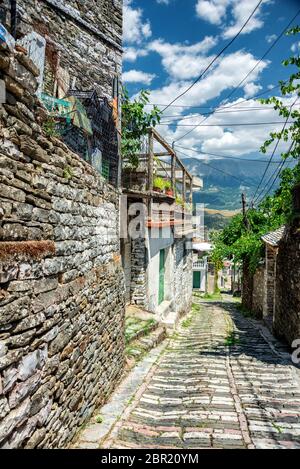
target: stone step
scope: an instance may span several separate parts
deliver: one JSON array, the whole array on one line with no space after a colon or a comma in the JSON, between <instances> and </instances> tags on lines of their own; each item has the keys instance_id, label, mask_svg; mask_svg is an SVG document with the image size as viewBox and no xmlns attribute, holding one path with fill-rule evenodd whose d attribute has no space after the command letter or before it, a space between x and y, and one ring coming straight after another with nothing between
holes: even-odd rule
<instances>
[{"instance_id":1,"label":"stone step","mask_svg":"<svg viewBox=\"0 0 300 469\"><path fill-rule=\"evenodd\" d=\"M163 326L166 328L168 336L169 335L171 335L175 330L178 324L180 319L179 314L174 311L170 311L164 318L162 321Z\"/></svg>"},{"instance_id":2,"label":"stone step","mask_svg":"<svg viewBox=\"0 0 300 469\"><path fill-rule=\"evenodd\" d=\"M162 321L167 317L171 310L172 306L172 302L170 301L165 300L159 305L155 312L155 313L157 320Z\"/></svg>"}]
</instances>

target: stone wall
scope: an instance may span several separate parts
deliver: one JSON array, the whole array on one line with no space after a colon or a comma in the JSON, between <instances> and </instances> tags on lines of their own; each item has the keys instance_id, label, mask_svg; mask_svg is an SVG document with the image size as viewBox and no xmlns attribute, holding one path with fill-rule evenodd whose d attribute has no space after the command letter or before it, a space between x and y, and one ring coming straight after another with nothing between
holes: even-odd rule
<instances>
[{"instance_id":1,"label":"stone wall","mask_svg":"<svg viewBox=\"0 0 300 469\"><path fill-rule=\"evenodd\" d=\"M291 345L293 341L300 338L300 260L300 221L296 222L286 230L285 235L279 246L277 258L276 281L276 297L274 323L274 331L276 335L283 338Z\"/></svg>"},{"instance_id":2,"label":"stone wall","mask_svg":"<svg viewBox=\"0 0 300 469\"><path fill-rule=\"evenodd\" d=\"M266 262L264 285L265 292L264 299L263 311L263 315L266 320L273 321L274 312L275 304L275 291L276 269L276 263L277 253L278 249L268 245L266 245L266 252L265 256Z\"/></svg>"},{"instance_id":3,"label":"stone wall","mask_svg":"<svg viewBox=\"0 0 300 469\"><path fill-rule=\"evenodd\" d=\"M253 295L253 274L247 261L244 261L243 264L242 285L242 304L244 308L248 311L252 311Z\"/></svg>"},{"instance_id":4,"label":"stone wall","mask_svg":"<svg viewBox=\"0 0 300 469\"><path fill-rule=\"evenodd\" d=\"M252 307L252 311L257 319L261 319L263 316L264 301L265 289L265 265L261 265L256 271L254 275L253 282L253 290Z\"/></svg>"},{"instance_id":5,"label":"stone wall","mask_svg":"<svg viewBox=\"0 0 300 469\"><path fill-rule=\"evenodd\" d=\"M146 309L148 308L148 304L147 285L148 281L147 276L147 252L144 238L139 238L131 241L131 303L144 307Z\"/></svg>"},{"instance_id":6,"label":"stone wall","mask_svg":"<svg viewBox=\"0 0 300 469\"><path fill-rule=\"evenodd\" d=\"M124 274L121 266L118 229L119 211L119 193L111 187L88 165L56 138L47 136L41 126L45 113L35 95L37 71L32 63L21 53L9 54L0 49L0 65L9 95L9 103L0 106L0 383L0 447L48 448L65 446L98 406L105 401L121 375L124 363Z\"/></svg>"},{"instance_id":7,"label":"stone wall","mask_svg":"<svg viewBox=\"0 0 300 469\"><path fill-rule=\"evenodd\" d=\"M193 271L192 267L193 263L193 251L186 248L187 239L185 238L175 240L174 249L174 297L174 305L175 311L181 314L188 312L190 309L192 304L193 284Z\"/></svg>"},{"instance_id":8,"label":"stone wall","mask_svg":"<svg viewBox=\"0 0 300 469\"><path fill-rule=\"evenodd\" d=\"M82 89L86 90L97 89L101 95L111 98L112 94L112 82L115 75L120 76L122 65L122 0L101 0L93 1L57 0L17 0L20 22L18 28L18 38L34 31L45 37L47 42L46 57L45 91L52 95L53 91L53 80L58 77L60 81L67 81L67 88L75 84L76 89ZM2 18L6 20L6 26L10 23L9 13L3 10ZM10 1L5 0L3 4L9 7ZM63 88L65 83L61 83Z\"/></svg>"}]
</instances>

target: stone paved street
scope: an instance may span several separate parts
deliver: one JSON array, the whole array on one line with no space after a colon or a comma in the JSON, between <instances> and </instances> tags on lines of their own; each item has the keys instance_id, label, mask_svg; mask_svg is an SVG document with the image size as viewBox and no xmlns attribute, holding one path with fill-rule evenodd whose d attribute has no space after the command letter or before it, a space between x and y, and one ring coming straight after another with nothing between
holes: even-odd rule
<instances>
[{"instance_id":1,"label":"stone paved street","mask_svg":"<svg viewBox=\"0 0 300 469\"><path fill-rule=\"evenodd\" d=\"M203 303L195 305L192 312L174 335L156 363L150 371L144 383L108 438L102 443L102 447L121 448L287 448L300 448L300 391L298 377L299 371L292 364L287 355L282 355L282 345L269 343L254 323L242 316L229 301L222 303Z\"/></svg>"}]
</instances>

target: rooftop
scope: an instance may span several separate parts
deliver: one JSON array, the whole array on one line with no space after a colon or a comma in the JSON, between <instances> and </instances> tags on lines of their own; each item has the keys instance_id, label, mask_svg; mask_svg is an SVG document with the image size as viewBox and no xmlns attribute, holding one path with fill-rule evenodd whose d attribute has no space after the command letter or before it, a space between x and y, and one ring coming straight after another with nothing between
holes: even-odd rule
<instances>
[{"instance_id":1,"label":"rooftop","mask_svg":"<svg viewBox=\"0 0 300 469\"><path fill-rule=\"evenodd\" d=\"M266 235L262 236L262 239L265 243L274 247L278 247L279 244L283 237L285 230L285 226L283 226L278 229L272 232L267 233Z\"/></svg>"}]
</instances>

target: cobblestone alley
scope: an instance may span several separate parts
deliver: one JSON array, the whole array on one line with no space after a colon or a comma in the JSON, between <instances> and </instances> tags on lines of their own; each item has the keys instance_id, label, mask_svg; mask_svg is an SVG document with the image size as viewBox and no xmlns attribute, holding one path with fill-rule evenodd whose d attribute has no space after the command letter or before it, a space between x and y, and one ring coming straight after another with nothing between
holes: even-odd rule
<instances>
[{"instance_id":1,"label":"cobblestone alley","mask_svg":"<svg viewBox=\"0 0 300 469\"><path fill-rule=\"evenodd\" d=\"M156 363L151 369L144 383L107 439L100 446L108 448L285 448L300 448L300 410L299 371L292 364L282 345L265 335L266 331L261 330L257 324L247 319L229 302L221 303L195 303L191 315L183 321L178 331L174 335Z\"/></svg>"}]
</instances>

